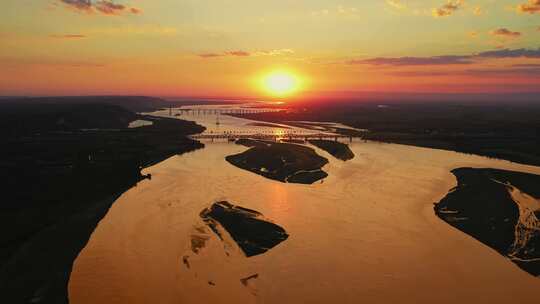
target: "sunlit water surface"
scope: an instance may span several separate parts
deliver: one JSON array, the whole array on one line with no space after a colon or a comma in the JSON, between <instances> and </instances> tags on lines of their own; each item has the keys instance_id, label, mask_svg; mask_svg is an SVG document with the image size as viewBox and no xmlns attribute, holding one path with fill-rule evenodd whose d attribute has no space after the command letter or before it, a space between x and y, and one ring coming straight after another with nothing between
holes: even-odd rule
<instances>
[{"instance_id":1,"label":"sunlit water surface","mask_svg":"<svg viewBox=\"0 0 540 304\"><path fill-rule=\"evenodd\" d=\"M143 171L152 174L152 179L143 181L120 197L94 232L88 244L75 262L69 285L70 302L75 304L206 303L536 303L540 280L529 275L491 249L438 219L433 213L433 203L439 201L456 183L450 169L463 166L499 168L540 174L540 168L452 152L373 142L353 142L350 147L357 156L351 161L343 162L316 148L318 153L328 158L330 162L324 169L330 176L322 182L311 185L282 184L234 167L224 160L225 156L244 151L244 147L229 143L208 143L204 149L171 158ZM200 211L220 199L262 212L265 216L286 229L290 238L264 254L249 258L244 257L233 241L222 242L206 228L199 216ZM240 129L250 121L221 115L219 127L215 125L215 116L183 117L205 125L215 132L231 128ZM197 254L192 250L192 240L202 240L203 246ZM244 284L239 280L255 274L259 276Z\"/></svg>"}]
</instances>

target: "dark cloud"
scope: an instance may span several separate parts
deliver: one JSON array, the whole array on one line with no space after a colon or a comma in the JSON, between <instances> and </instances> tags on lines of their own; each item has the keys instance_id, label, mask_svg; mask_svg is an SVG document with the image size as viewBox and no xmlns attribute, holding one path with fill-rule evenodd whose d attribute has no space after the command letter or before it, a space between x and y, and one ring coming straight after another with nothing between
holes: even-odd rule
<instances>
[{"instance_id":1,"label":"dark cloud","mask_svg":"<svg viewBox=\"0 0 540 304\"><path fill-rule=\"evenodd\" d=\"M346 62L349 64L357 64L380 65L403 66L433 65L443 65L464 64L468 64L472 63L471 56L459 56L449 55L447 56L421 57L381 57L368 59L358 60L353 60Z\"/></svg>"},{"instance_id":2,"label":"dark cloud","mask_svg":"<svg viewBox=\"0 0 540 304\"><path fill-rule=\"evenodd\" d=\"M450 72L446 71L431 71L420 70L416 71L395 71L387 73L388 74L395 76L404 77L434 77L445 76L454 75Z\"/></svg>"},{"instance_id":3,"label":"dark cloud","mask_svg":"<svg viewBox=\"0 0 540 304\"><path fill-rule=\"evenodd\" d=\"M521 36L522 35L521 32L518 32L512 31L506 28L501 28L494 30L490 33L495 36L499 36L507 38L517 38Z\"/></svg>"},{"instance_id":4,"label":"dark cloud","mask_svg":"<svg viewBox=\"0 0 540 304\"><path fill-rule=\"evenodd\" d=\"M503 68L489 69L485 68L460 70L456 71L427 71L423 70L413 71L395 71L389 72L386 74L402 77L437 77L460 76L474 76L493 77L516 76L521 77L540 76L540 65L527 67L517 67L514 65L509 67Z\"/></svg>"},{"instance_id":5,"label":"dark cloud","mask_svg":"<svg viewBox=\"0 0 540 304\"><path fill-rule=\"evenodd\" d=\"M67 5L71 7L79 10L90 11L92 8L92 4L91 0L59 0L62 2Z\"/></svg>"},{"instance_id":6,"label":"dark cloud","mask_svg":"<svg viewBox=\"0 0 540 304\"><path fill-rule=\"evenodd\" d=\"M540 13L540 0L529 0L527 3L521 4L517 7L518 12L532 14Z\"/></svg>"},{"instance_id":7,"label":"dark cloud","mask_svg":"<svg viewBox=\"0 0 540 304\"><path fill-rule=\"evenodd\" d=\"M476 57L485 58L521 58L519 57L526 58L540 58L540 49L526 49L522 48L520 49L505 49L490 51L483 52L476 55Z\"/></svg>"},{"instance_id":8,"label":"dark cloud","mask_svg":"<svg viewBox=\"0 0 540 304\"><path fill-rule=\"evenodd\" d=\"M209 58L220 57L224 56L224 54L212 53L204 53L197 55L202 58Z\"/></svg>"},{"instance_id":9,"label":"dark cloud","mask_svg":"<svg viewBox=\"0 0 540 304\"><path fill-rule=\"evenodd\" d=\"M69 7L76 10L88 13L98 13L106 15L120 15L126 13L139 14L142 12L140 9L132 7L128 7L125 5L116 3L112 0L58 0L63 3Z\"/></svg>"},{"instance_id":10,"label":"dark cloud","mask_svg":"<svg viewBox=\"0 0 540 304\"><path fill-rule=\"evenodd\" d=\"M110 1L101 0L96 2L95 2L94 6L96 10L104 14L109 15L116 15L120 14L126 10L126 6L121 4L116 4Z\"/></svg>"},{"instance_id":11,"label":"dark cloud","mask_svg":"<svg viewBox=\"0 0 540 304\"><path fill-rule=\"evenodd\" d=\"M525 76L523 77L532 76L540 76L540 67L527 67L523 68L510 68L488 69L470 69L465 71L466 74L476 76Z\"/></svg>"},{"instance_id":12,"label":"dark cloud","mask_svg":"<svg viewBox=\"0 0 540 304\"><path fill-rule=\"evenodd\" d=\"M433 16L436 17L446 17L451 15L456 11L460 9L463 5L463 0L448 0L448 2L440 7L438 8L434 8L432 11Z\"/></svg>"},{"instance_id":13,"label":"dark cloud","mask_svg":"<svg viewBox=\"0 0 540 304\"><path fill-rule=\"evenodd\" d=\"M525 49L504 49L489 51L468 55L450 55L426 57L379 57L375 58L350 60L345 63L354 65L356 64L371 65L402 66L421 66L444 65L456 65L471 64L480 59L516 58L540 58L540 49Z\"/></svg>"}]
</instances>

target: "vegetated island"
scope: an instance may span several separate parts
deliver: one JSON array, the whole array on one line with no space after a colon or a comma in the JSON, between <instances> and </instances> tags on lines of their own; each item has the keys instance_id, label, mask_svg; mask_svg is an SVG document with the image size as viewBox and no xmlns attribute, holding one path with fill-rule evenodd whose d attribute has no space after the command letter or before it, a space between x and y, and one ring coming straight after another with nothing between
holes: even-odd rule
<instances>
[{"instance_id":1,"label":"vegetated island","mask_svg":"<svg viewBox=\"0 0 540 304\"><path fill-rule=\"evenodd\" d=\"M288 238L286 231L281 227L264 219L263 215L257 211L233 205L226 201L222 201L213 204L212 206L203 210L199 215L211 229L223 240L223 237L217 226L220 225L225 229L247 257L258 255L264 253L274 247Z\"/></svg>"},{"instance_id":2,"label":"vegetated island","mask_svg":"<svg viewBox=\"0 0 540 304\"><path fill-rule=\"evenodd\" d=\"M311 184L328 176L321 168L328 163L327 159L317 154L314 149L304 146L294 144L244 139L236 143L251 147L250 149L239 154L227 156L226 160L230 163L238 167L277 181L292 183Z\"/></svg>"},{"instance_id":3,"label":"vegetated island","mask_svg":"<svg viewBox=\"0 0 540 304\"><path fill-rule=\"evenodd\" d=\"M2 140L0 151L0 183L4 188L0 212L0 297L4 303L68 303L67 286L73 262L87 242L92 232L114 202L122 193L136 185L140 181L151 176L143 176L140 170L175 155L202 148L202 144L185 136L201 132L205 129L195 123L180 120L139 115L126 108L156 110L154 103L161 104L160 100L132 97L65 98L28 99L2 102L0 106L0 133ZM136 128L127 128L131 122L139 119L152 122L153 124Z\"/></svg>"},{"instance_id":4,"label":"vegetated island","mask_svg":"<svg viewBox=\"0 0 540 304\"><path fill-rule=\"evenodd\" d=\"M325 140L309 140L308 142L321 149L322 149L339 159L345 161L353 159L355 155L351 150L348 145L337 141Z\"/></svg>"},{"instance_id":5,"label":"vegetated island","mask_svg":"<svg viewBox=\"0 0 540 304\"><path fill-rule=\"evenodd\" d=\"M438 203L434 205L435 214L449 224L492 248L508 258L525 271L535 276L540 276L540 200L540 175L493 169L460 168L452 170L459 184L453 189Z\"/></svg>"}]
</instances>

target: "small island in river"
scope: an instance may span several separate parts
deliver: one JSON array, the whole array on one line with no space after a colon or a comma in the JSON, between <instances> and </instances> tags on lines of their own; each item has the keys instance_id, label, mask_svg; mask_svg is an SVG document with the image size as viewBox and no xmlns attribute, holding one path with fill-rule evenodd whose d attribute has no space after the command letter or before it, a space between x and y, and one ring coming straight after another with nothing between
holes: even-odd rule
<instances>
[{"instance_id":1,"label":"small island in river","mask_svg":"<svg viewBox=\"0 0 540 304\"><path fill-rule=\"evenodd\" d=\"M233 205L226 201L222 201L213 204L212 206L203 210L200 215L207 225L222 239L223 237L217 226L221 225L230 235L247 257L258 255L264 253L274 247L288 238L286 231L281 227L264 219L261 213L253 210Z\"/></svg>"},{"instance_id":2,"label":"small island in river","mask_svg":"<svg viewBox=\"0 0 540 304\"><path fill-rule=\"evenodd\" d=\"M493 169L460 168L451 171L457 178L458 185L453 189L434 207L436 215L449 224L492 248L509 259L531 275L540 276L540 186L540 175Z\"/></svg>"},{"instance_id":3,"label":"small island in river","mask_svg":"<svg viewBox=\"0 0 540 304\"><path fill-rule=\"evenodd\" d=\"M236 142L252 148L240 154L227 156L226 160L230 163L238 167L277 181L293 183L311 184L328 176L321 168L328 163L327 159L317 154L314 149L300 145L265 141L248 140L246 139Z\"/></svg>"},{"instance_id":4,"label":"small island in river","mask_svg":"<svg viewBox=\"0 0 540 304\"><path fill-rule=\"evenodd\" d=\"M309 140L309 143L321 149L322 149L339 159L345 161L353 159L355 155L351 150L348 145L337 141L325 140Z\"/></svg>"}]
</instances>

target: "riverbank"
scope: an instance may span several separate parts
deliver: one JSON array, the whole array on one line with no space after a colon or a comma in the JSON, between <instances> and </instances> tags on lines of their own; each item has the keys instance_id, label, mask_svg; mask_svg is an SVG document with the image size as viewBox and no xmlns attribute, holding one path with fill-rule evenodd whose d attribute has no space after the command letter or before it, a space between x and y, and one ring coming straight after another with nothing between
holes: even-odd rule
<instances>
[{"instance_id":1,"label":"riverbank","mask_svg":"<svg viewBox=\"0 0 540 304\"><path fill-rule=\"evenodd\" d=\"M117 197L146 178L151 178L151 174L141 175L142 169L162 161L172 156L202 148L202 144L186 137L192 134L202 132L204 128L192 122L138 115L122 107L108 104L81 104L77 103L3 105L0 114L0 132L4 141L0 154L0 169L3 173L0 181L6 188L0 208L0 290L3 300L14 303L44 302L51 303L67 303L67 285L73 262L88 240L91 234ZM137 119L151 121L152 125L128 129L129 122Z\"/></svg>"}]
</instances>

